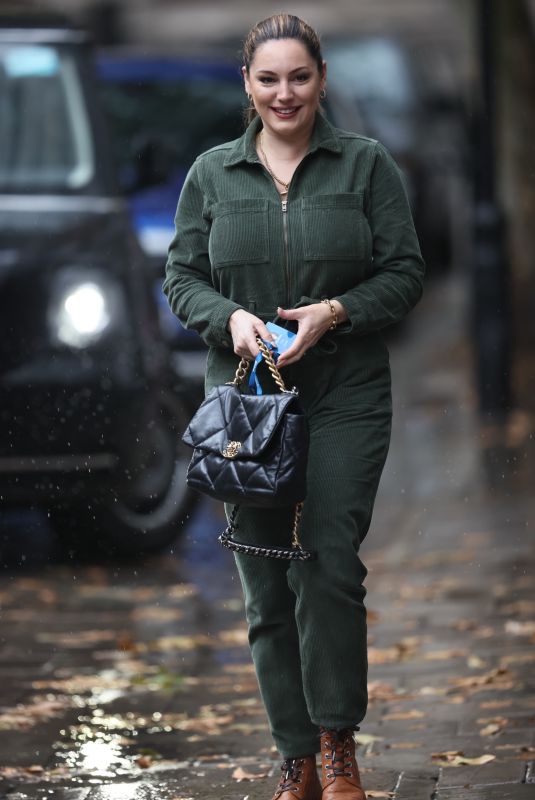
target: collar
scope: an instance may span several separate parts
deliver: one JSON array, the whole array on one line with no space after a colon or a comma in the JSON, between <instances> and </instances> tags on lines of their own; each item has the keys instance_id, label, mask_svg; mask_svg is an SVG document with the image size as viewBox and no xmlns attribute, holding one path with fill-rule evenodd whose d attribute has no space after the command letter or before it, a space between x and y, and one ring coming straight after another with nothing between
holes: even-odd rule
<instances>
[{"instance_id":1,"label":"collar","mask_svg":"<svg viewBox=\"0 0 535 800\"><path fill-rule=\"evenodd\" d=\"M244 134L236 142L234 146L229 152L224 162L224 167L230 167L242 162L257 163L259 159L256 151L255 140L262 126L261 118L257 116L249 125ZM322 114L317 112L308 153L312 153L319 149L324 149L336 153L340 153L342 149L336 129L330 124Z\"/></svg>"}]
</instances>

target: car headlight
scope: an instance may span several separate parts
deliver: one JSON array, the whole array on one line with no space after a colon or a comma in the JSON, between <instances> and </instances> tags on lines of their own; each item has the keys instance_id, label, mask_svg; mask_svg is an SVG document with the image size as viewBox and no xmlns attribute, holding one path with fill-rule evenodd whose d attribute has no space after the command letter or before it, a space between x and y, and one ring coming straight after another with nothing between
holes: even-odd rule
<instances>
[{"instance_id":1,"label":"car headlight","mask_svg":"<svg viewBox=\"0 0 535 800\"><path fill-rule=\"evenodd\" d=\"M106 281L93 276L76 275L63 276L56 286L49 312L49 323L53 337L59 343L78 348L83 348L95 343L110 329L117 315L118 307L118 288Z\"/></svg>"}]
</instances>

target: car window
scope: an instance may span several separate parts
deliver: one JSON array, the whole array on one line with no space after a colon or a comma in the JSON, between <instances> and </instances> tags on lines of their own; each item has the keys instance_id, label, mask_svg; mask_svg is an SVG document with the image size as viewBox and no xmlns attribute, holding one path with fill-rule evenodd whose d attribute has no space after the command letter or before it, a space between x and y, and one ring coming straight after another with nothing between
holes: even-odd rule
<instances>
[{"instance_id":1,"label":"car window","mask_svg":"<svg viewBox=\"0 0 535 800\"><path fill-rule=\"evenodd\" d=\"M119 165L121 182L124 188L132 188L132 170L138 168L140 157L149 164L152 170L158 170L158 155L163 152L166 157L163 167L162 182L179 181L200 153L218 144L239 137L243 132L242 111L244 95L243 86L237 75L233 80L190 69L173 70L170 74L159 74L155 68L151 74L140 75L132 71L120 76L101 66L101 96L113 131L116 160Z\"/></svg>"},{"instance_id":2,"label":"car window","mask_svg":"<svg viewBox=\"0 0 535 800\"><path fill-rule=\"evenodd\" d=\"M0 192L77 190L89 183L94 174L94 157L89 122L74 58L70 54L52 46L1 44L0 49Z\"/></svg>"}]
</instances>

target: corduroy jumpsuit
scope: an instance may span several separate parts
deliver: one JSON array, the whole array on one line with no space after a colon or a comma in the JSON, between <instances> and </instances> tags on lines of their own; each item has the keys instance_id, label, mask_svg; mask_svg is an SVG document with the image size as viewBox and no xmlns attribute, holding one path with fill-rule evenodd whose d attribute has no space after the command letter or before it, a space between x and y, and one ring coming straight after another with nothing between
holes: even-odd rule
<instances>
[{"instance_id":1,"label":"corduroy jumpsuit","mask_svg":"<svg viewBox=\"0 0 535 800\"><path fill-rule=\"evenodd\" d=\"M244 592L250 644L260 687L276 746L284 757L299 757L319 750L319 726L342 728L357 725L365 716L367 701L366 613L364 604L366 568L359 557L359 547L368 530L377 488L389 446L391 415L389 355L379 330L403 317L421 297L424 268L400 172L385 148L374 140L338 130L317 114L309 151L294 173L285 206L256 152L255 140L262 121L255 119L242 137L202 154L190 170L179 199L164 286L171 308L185 326L197 330L209 346L205 389L232 379L238 362L228 328L230 314L242 307L266 321L282 322L275 313L278 306L289 309L336 297L347 310L349 320L324 336L300 361L282 370L287 385L296 386L311 428L306 500L300 527L302 546L318 551L316 562L288 562L237 555L236 560ZM289 545L293 509L260 510L241 507L238 515L239 535L244 541ZM269 390L269 378L263 373L263 386Z\"/></svg>"}]
</instances>

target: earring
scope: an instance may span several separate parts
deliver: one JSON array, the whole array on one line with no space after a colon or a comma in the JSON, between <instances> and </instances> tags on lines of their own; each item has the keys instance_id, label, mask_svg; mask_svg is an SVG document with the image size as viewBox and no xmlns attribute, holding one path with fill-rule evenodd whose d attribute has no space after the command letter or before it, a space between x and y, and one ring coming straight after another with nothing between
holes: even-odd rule
<instances>
[{"instance_id":1,"label":"earring","mask_svg":"<svg viewBox=\"0 0 535 800\"><path fill-rule=\"evenodd\" d=\"M326 90L327 89L322 89L320 92L319 96L321 100L325 99L327 95Z\"/></svg>"}]
</instances>

